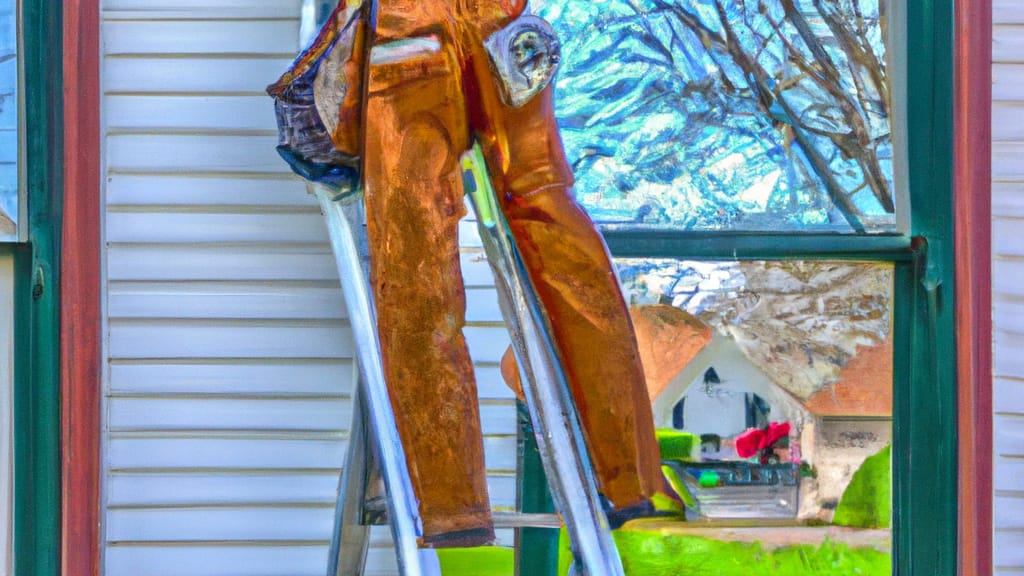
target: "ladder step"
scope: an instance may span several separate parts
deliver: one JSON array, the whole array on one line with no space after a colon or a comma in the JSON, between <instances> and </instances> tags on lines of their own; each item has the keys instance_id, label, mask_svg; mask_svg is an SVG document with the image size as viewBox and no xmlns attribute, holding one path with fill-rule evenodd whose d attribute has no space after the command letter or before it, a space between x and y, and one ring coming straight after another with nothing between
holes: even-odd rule
<instances>
[{"instance_id":1,"label":"ladder step","mask_svg":"<svg viewBox=\"0 0 1024 576\"><path fill-rule=\"evenodd\" d=\"M517 513L496 512L492 514L495 528L499 529L504 528L520 528L524 527L543 528L561 528L563 525L561 517L557 514L543 513Z\"/></svg>"},{"instance_id":2,"label":"ladder step","mask_svg":"<svg viewBox=\"0 0 1024 576\"><path fill-rule=\"evenodd\" d=\"M556 514L542 513L494 512L492 516L495 529L526 528L550 528L554 529L561 528L563 524L560 516ZM366 525L387 525L387 512L375 501L369 501L365 507L364 521Z\"/></svg>"}]
</instances>

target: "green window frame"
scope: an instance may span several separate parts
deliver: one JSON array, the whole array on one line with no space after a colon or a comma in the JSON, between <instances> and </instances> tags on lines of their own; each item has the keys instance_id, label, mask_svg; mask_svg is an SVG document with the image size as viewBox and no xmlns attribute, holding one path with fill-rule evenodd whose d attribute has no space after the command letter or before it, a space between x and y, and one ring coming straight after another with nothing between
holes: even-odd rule
<instances>
[{"instance_id":1,"label":"green window frame","mask_svg":"<svg viewBox=\"0 0 1024 576\"><path fill-rule=\"evenodd\" d=\"M905 234L867 235L736 232L633 231L609 230L604 235L614 257L702 260L856 260L894 263L893 552L893 575L954 576L958 569L958 485L957 400L953 206L954 0L910 1L905 6L904 68L905 106L904 122L907 169L899 192L909 196L909 229ZM534 532L521 543L530 547L520 558L521 574L553 574L552 557L558 554L540 533ZM521 488L525 504L538 511L546 506L537 493L536 463L525 461Z\"/></svg>"},{"instance_id":2,"label":"green window frame","mask_svg":"<svg viewBox=\"0 0 1024 576\"><path fill-rule=\"evenodd\" d=\"M22 57L23 129L23 179L26 220L19 223L24 229L22 243L3 245L0 249L13 253L15 262L15 312L13 428L14 450L12 530L13 536L13 574L39 576L56 576L60 570L60 529L61 507L60 474L60 375L59 290L63 152L62 73L62 3L55 0L20 1L20 26Z\"/></svg>"}]
</instances>

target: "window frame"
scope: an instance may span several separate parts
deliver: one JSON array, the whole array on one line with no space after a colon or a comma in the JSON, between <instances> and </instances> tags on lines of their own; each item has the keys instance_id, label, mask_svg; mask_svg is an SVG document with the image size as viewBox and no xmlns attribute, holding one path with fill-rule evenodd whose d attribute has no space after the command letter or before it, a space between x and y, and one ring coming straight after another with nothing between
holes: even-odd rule
<instances>
[{"instance_id":1,"label":"window frame","mask_svg":"<svg viewBox=\"0 0 1024 576\"><path fill-rule=\"evenodd\" d=\"M990 5L990 0L934 0L927 2L908 2L905 8L904 62L902 81L905 85L905 115L901 127L905 130L906 162L906 184L897 187L909 200L898 205L911 208L907 233L858 235L834 233L712 232L604 230L604 235L613 257L664 258L683 260L855 260L894 263L893 464L893 575L955 576L963 559L958 547L960 491L958 436L958 416L971 406L958 405L955 253L954 172L954 56L957 50L953 13L970 3ZM542 567L524 554L520 573L541 574ZM522 493L537 485L529 479L522 479ZM986 550L984 543L971 549Z\"/></svg>"},{"instance_id":2,"label":"window frame","mask_svg":"<svg viewBox=\"0 0 1024 576\"><path fill-rule=\"evenodd\" d=\"M62 212L62 123L61 34L61 4L55 0L19 1L22 110L23 121L21 182L24 219L18 223L24 242L0 247L13 253L15 261L13 435L12 514L13 574L56 576L60 570L60 532L61 510L60 473L60 288L61 276L60 255Z\"/></svg>"}]
</instances>

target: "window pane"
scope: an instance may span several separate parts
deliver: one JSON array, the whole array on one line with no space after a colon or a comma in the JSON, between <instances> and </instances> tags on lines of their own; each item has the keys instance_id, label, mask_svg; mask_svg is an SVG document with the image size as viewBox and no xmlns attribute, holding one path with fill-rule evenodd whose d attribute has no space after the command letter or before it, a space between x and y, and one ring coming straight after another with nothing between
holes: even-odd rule
<instances>
[{"instance_id":1,"label":"window pane","mask_svg":"<svg viewBox=\"0 0 1024 576\"><path fill-rule=\"evenodd\" d=\"M531 0L534 10L553 23L563 41L563 56L556 89L556 106L567 154L577 174L577 196L597 221L607 225L703 230L890 232L895 230L890 91L886 58L887 18L880 0Z\"/></svg>"},{"instance_id":2,"label":"window pane","mask_svg":"<svg viewBox=\"0 0 1024 576\"><path fill-rule=\"evenodd\" d=\"M17 239L17 229L19 205L18 180L18 81L17 32L17 14L15 0L1 0L0 5L0 241L11 241Z\"/></svg>"},{"instance_id":3,"label":"window pane","mask_svg":"<svg viewBox=\"0 0 1024 576\"><path fill-rule=\"evenodd\" d=\"M694 545L687 538L700 538L707 552L690 558L705 565L717 553L737 560L751 573L762 573L749 563L788 567L789 560L808 570L837 558L849 563L833 573L890 574L891 552L892 341L891 337L893 274L892 264L836 262L702 262L630 259L617 261L627 299L631 302L664 455L694 497L706 522L644 522L630 538L669 551Z\"/></svg>"}]
</instances>

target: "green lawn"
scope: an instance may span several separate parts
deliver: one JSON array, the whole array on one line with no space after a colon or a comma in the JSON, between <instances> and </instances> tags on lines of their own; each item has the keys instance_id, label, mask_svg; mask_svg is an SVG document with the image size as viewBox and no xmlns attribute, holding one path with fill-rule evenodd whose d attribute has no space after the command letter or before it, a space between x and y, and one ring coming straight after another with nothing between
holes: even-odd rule
<instances>
[{"instance_id":1,"label":"green lawn","mask_svg":"<svg viewBox=\"0 0 1024 576\"><path fill-rule=\"evenodd\" d=\"M820 545L796 545L770 549L754 544L723 541L697 536L665 535L655 532L628 529L616 531L614 535L627 576L890 576L892 561L891 554L868 548L853 548L845 544L827 541ZM439 551L443 574L447 576L513 576L514 552L508 548L487 547L474 549L448 549ZM559 574L565 576L569 563L568 542L563 530Z\"/></svg>"}]
</instances>

